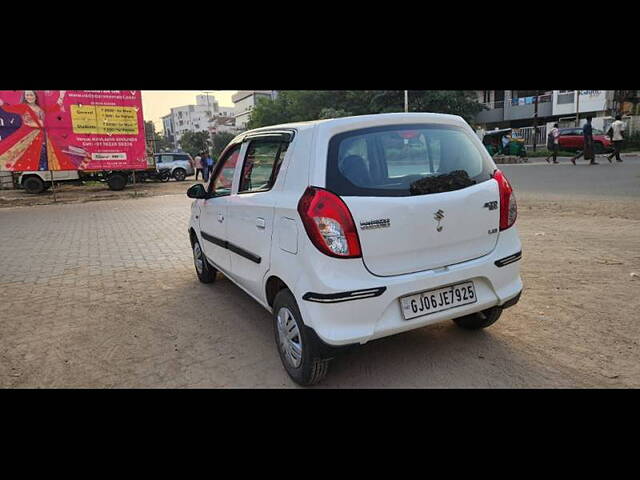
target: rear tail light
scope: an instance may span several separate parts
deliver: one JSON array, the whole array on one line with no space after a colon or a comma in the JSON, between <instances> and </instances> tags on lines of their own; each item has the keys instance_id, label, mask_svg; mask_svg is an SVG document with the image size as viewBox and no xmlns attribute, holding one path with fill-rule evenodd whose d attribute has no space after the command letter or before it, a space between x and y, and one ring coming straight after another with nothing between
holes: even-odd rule
<instances>
[{"instance_id":1,"label":"rear tail light","mask_svg":"<svg viewBox=\"0 0 640 480\"><path fill-rule=\"evenodd\" d=\"M321 252L327 255L340 258L356 258L361 257L361 248L356 228L349 209L340 197L328 191L315 187L308 187L298 203L298 211L311 241Z\"/></svg>"},{"instance_id":2,"label":"rear tail light","mask_svg":"<svg viewBox=\"0 0 640 480\"><path fill-rule=\"evenodd\" d=\"M515 223L517 216L517 204L514 191L506 177L500 170L496 169L492 177L497 181L499 187L500 205L500 231L505 230L511 227Z\"/></svg>"}]
</instances>

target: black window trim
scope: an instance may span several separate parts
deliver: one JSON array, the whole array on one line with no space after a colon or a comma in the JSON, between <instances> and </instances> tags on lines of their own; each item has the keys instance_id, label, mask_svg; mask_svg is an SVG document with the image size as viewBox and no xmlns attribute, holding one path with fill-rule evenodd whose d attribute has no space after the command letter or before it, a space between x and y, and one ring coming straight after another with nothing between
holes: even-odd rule
<instances>
[{"instance_id":1,"label":"black window trim","mask_svg":"<svg viewBox=\"0 0 640 480\"><path fill-rule=\"evenodd\" d=\"M404 124L384 125L357 129L339 133L331 137L329 143L325 181L326 188L340 196L351 197L371 196L382 197L404 197L412 196L403 190L396 190L360 187L355 185L339 172L338 165L338 154L341 141L347 138L383 131L422 129L446 129L458 131L466 134L471 137L463 126L456 125L433 123L420 123L418 124ZM490 179L494 168L489 164L482 151L478 149L483 162L483 169L480 175L476 176L472 180L482 177L488 177L475 183L478 183ZM348 183L348 193L344 192L345 182Z\"/></svg>"},{"instance_id":2,"label":"black window trim","mask_svg":"<svg viewBox=\"0 0 640 480\"><path fill-rule=\"evenodd\" d=\"M269 188L265 188L258 190L244 191L240 191L242 179L241 177L238 187L237 195L242 195L268 192L272 190L277 180L280 169L284 160L284 157L281 158L284 144L290 144L293 138L293 134L289 132L280 133L282 132L269 132L269 134L266 133L262 135L250 135L244 138L242 143L247 143L247 152L252 143L271 142L276 138L279 144L276 160L273 165L269 181ZM247 153L245 156L242 162L241 175L244 170L247 160ZM276 166L278 171L274 179L274 173L276 170Z\"/></svg>"}]
</instances>

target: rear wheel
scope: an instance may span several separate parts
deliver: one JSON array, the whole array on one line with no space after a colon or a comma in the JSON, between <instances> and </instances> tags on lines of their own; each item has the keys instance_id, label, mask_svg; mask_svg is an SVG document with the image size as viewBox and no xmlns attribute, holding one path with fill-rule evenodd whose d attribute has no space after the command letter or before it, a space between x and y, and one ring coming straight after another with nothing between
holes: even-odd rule
<instances>
[{"instance_id":1,"label":"rear wheel","mask_svg":"<svg viewBox=\"0 0 640 480\"><path fill-rule=\"evenodd\" d=\"M274 329L276 345L283 365L290 377L298 384L304 386L310 386L319 383L327 374L330 360L323 351L323 346L314 331L305 326L293 294L287 289L283 289L275 296L273 313Z\"/></svg>"},{"instance_id":2,"label":"rear wheel","mask_svg":"<svg viewBox=\"0 0 640 480\"><path fill-rule=\"evenodd\" d=\"M37 194L42 193L45 189L45 183L40 177L36 176L32 176L25 179L22 184L26 192L32 194Z\"/></svg>"},{"instance_id":3,"label":"rear wheel","mask_svg":"<svg viewBox=\"0 0 640 480\"><path fill-rule=\"evenodd\" d=\"M177 182L178 181L184 181L186 177L186 172L185 170L181 168L177 168L173 173L173 175Z\"/></svg>"},{"instance_id":4,"label":"rear wheel","mask_svg":"<svg viewBox=\"0 0 640 480\"><path fill-rule=\"evenodd\" d=\"M127 183L127 179L124 175L118 174L113 174L109 176L107 181L109 188L114 191L119 191L124 189Z\"/></svg>"},{"instance_id":5,"label":"rear wheel","mask_svg":"<svg viewBox=\"0 0 640 480\"><path fill-rule=\"evenodd\" d=\"M500 317L503 309L499 307L494 307L489 309L452 320L460 327L469 330L476 330L486 328L496 322Z\"/></svg>"}]
</instances>

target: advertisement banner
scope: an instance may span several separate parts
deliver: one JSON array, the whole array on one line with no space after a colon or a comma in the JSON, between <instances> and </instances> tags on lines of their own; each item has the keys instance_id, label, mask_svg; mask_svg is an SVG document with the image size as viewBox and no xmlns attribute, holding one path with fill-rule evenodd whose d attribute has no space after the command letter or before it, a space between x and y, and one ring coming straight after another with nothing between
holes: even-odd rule
<instances>
[{"instance_id":1,"label":"advertisement banner","mask_svg":"<svg viewBox=\"0 0 640 480\"><path fill-rule=\"evenodd\" d=\"M77 90L59 91L54 90L34 91L19 91L0 91L0 170L12 171L107 170L144 170L147 166L141 91L120 91Z\"/></svg>"}]
</instances>

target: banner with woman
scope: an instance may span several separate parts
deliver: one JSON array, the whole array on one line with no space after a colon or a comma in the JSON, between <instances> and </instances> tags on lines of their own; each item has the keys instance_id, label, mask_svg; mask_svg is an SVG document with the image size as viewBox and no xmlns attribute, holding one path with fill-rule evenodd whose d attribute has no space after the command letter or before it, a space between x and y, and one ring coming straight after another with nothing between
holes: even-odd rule
<instances>
[{"instance_id":1,"label":"banner with woman","mask_svg":"<svg viewBox=\"0 0 640 480\"><path fill-rule=\"evenodd\" d=\"M0 91L0 170L16 171L101 170L141 170L147 168L143 118L140 91Z\"/></svg>"}]
</instances>

